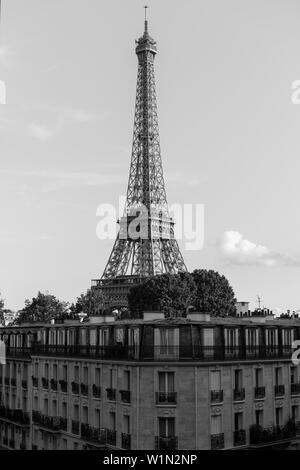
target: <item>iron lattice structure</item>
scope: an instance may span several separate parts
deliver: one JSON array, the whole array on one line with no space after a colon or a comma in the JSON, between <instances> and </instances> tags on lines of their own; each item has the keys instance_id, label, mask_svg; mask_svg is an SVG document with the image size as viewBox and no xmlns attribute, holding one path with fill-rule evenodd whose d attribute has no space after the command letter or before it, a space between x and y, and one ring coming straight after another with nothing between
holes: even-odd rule
<instances>
[{"instance_id":1,"label":"iron lattice structure","mask_svg":"<svg viewBox=\"0 0 300 470\"><path fill-rule=\"evenodd\" d=\"M160 144L154 69L154 62L157 51L156 43L150 36L148 32L148 23L146 19L144 34L136 43L136 52L138 59L138 72L132 154L125 210L123 216L119 222L120 226L119 232L101 280L93 281L95 287L100 287L105 295L108 303L113 306L127 305L127 292L132 285L150 276L165 273L176 273L186 271L186 267L177 242L174 236L174 222L169 214L163 174Z\"/></svg>"}]
</instances>

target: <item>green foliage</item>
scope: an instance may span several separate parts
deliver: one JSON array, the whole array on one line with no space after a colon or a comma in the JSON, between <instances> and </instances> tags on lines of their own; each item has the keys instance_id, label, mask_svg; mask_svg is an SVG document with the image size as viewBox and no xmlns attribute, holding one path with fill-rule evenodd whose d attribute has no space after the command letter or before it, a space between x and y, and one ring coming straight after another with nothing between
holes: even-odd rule
<instances>
[{"instance_id":1,"label":"green foliage","mask_svg":"<svg viewBox=\"0 0 300 470\"><path fill-rule=\"evenodd\" d=\"M143 311L156 310L164 312L168 316L172 317L185 315L188 307L192 306L198 311L210 313L213 316L222 316L233 315L235 312L235 297L234 292L227 279L223 275L211 270L195 270L193 273L165 274L149 278L143 283L133 287L128 296L129 308L133 318L141 318Z\"/></svg>"},{"instance_id":2,"label":"green foliage","mask_svg":"<svg viewBox=\"0 0 300 470\"><path fill-rule=\"evenodd\" d=\"M0 326L4 326L5 322L4 319L5 308L4 301L1 297L0 299Z\"/></svg>"},{"instance_id":3,"label":"green foliage","mask_svg":"<svg viewBox=\"0 0 300 470\"><path fill-rule=\"evenodd\" d=\"M38 292L37 296L32 299L31 301L27 299L25 302L25 306L19 313L17 317L13 323L17 325L24 323L44 322L48 322L54 318L57 320L62 320L73 317L71 316L69 311L68 304L69 303L60 301L53 295L45 294Z\"/></svg>"},{"instance_id":4,"label":"green foliage","mask_svg":"<svg viewBox=\"0 0 300 470\"><path fill-rule=\"evenodd\" d=\"M181 316L186 310L191 303L195 292L195 285L192 276L188 273L180 273L175 275L167 274L151 277L143 283L132 288L128 296L129 307L133 317L137 318L141 317L143 311L155 310L162 311L168 316Z\"/></svg>"},{"instance_id":5,"label":"green foliage","mask_svg":"<svg viewBox=\"0 0 300 470\"><path fill-rule=\"evenodd\" d=\"M75 315L77 315L82 312L87 314L88 316L101 314L102 310L103 299L99 291L94 289L88 289L86 293L81 295L77 298L76 303L73 303L70 308L70 312Z\"/></svg>"},{"instance_id":6,"label":"green foliage","mask_svg":"<svg viewBox=\"0 0 300 470\"><path fill-rule=\"evenodd\" d=\"M220 316L222 317L236 314L236 301L234 292L226 277L213 270L195 270L192 274L192 276L196 286L196 291L193 303L197 311L208 312L213 316Z\"/></svg>"}]
</instances>

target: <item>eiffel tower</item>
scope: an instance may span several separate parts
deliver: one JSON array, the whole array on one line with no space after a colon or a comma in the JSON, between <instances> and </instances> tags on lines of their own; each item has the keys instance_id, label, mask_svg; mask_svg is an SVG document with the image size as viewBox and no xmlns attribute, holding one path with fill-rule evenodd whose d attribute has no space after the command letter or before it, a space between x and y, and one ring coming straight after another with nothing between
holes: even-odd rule
<instances>
[{"instance_id":1,"label":"eiffel tower","mask_svg":"<svg viewBox=\"0 0 300 470\"><path fill-rule=\"evenodd\" d=\"M134 127L131 163L125 208L123 217L118 221L120 228L110 256L101 279L92 281L92 286L101 290L104 297L106 306L117 308L127 307L127 294L132 286L143 281L146 277L166 273L176 273L186 271L186 267L177 242L174 236L174 222L169 214L163 174L159 134L154 68L154 62L157 51L156 41L149 34L148 30L147 11L145 6L145 23L143 36L136 41L136 52L138 59L138 71Z\"/></svg>"}]
</instances>

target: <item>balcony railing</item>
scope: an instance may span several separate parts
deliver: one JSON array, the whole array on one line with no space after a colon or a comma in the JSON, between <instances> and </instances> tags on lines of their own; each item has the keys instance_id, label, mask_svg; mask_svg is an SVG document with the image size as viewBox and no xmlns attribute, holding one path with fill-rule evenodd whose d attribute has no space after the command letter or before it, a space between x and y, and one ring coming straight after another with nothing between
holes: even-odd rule
<instances>
[{"instance_id":1,"label":"balcony railing","mask_svg":"<svg viewBox=\"0 0 300 470\"><path fill-rule=\"evenodd\" d=\"M101 428L95 428L87 424L81 424L81 438L87 441L100 445L110 445L115 446L116 444L116 431L112 431L107 429Z\"/></svg>"},{"instance_id":2,"label":"balcony railing","mask_svg":"<svg viewBox=\"0 0 300 470\"><path fill-rule=\"evenodd\" d=\"M38 377L32 376L32 381L33 387L38 388Z\"/></svg>"},{"instance_id":3,"label":"balcony railing","mask_svg":"<svg viewBox=\"0 0 300 470\"><path fill-rule=\"evenodd\" d=\"M49 379L48 379L44 377L42 377L42 386L44 389L48 389L49 387Z\"/></svg>"},{"instance_id":4,"label":"balcony railing","mask_svg":"<svg viewBox=\"0 0 300 470\"><path fill-rule=\"evenodd\" d=\"M291 394L294 395L299 395L300 393L300 383L292 383L291 386Z\"/></svg>"},{"instance_id":5,"label":"balcony railing","mask_svg":"<svg viewBox=\"0 0 300 470\"><path fill-rule=\"evenodd\" d=\"M100 398L101 396L101 387L99 386L95 386L97 385L93 384L92 391L94 397L96 398Z\"/></svg>"},{"instance_id":6,"label":"balcony railing","mask_svg":"<svg viewBox=\"0 0 300 470\"><path fill-rule=\"evenodd\" d=\"M16 358L20 358L30 360L31 356L30 357L32 350L31 348L25 348L21 347L15 348L7 346L6 349L6 356L9 357Z\"/></svg>"},{"instance_id":7,"label":"balcony railing","mask_svg":"<svg viewBox=\"0 0 300 470\"><path fill-rule=\"evenodd\" d=\"M39 412L35 411L34 410L32 414L33 422L34 424L43 428L56 432L67 430L67 418L57 417L58 416L52 417L53 416L44 415Z\"/></svg>"},{"instance_id":8,"label":"balcony railing","mask_svg":"<svg viewBox=\"0 0 300 470\"><path fill-rule=\"evenodd\" d=\"M106 389L107 395L107 399L110 401L116 401L116 389L112 388L108 388Z\"/></svg>"},{"instance_id":9,"label":"balcony railing","mask_svg":"<svg viewBox=\"0 0 300 470\"><path fill-rule=\"evenodd\" d=\"M20 409L11 409L7 407L3 406L0 406L0 419L20 424L21 425L26 426L30 425L30 418L29 414Z\"/></svg>"},{"instance_id":10,"label":"balcony railing","mask_svg":"<svg viewBox=\"0 0 300 470\"><path fill-rule=\"evenodd\" d=\"M243 388L239 389L234 389L233 392L234 401L243 401L245 398L245 389Z\"/></svg>"},{"instance_id":11,"label":"balcony railing","mask_svg":"<svg viewBox=\"0 0 300 470\"><path fill-rule=\"evenodd\" d=\"M89 392L89 388L88 385L87 385L83 383L82 382L80 386L81 392L81 394L85 396L88 396Z\"/></svg>"},{"instance_id":12,"label":"balcony railing","mask_svg":"<svg viewBox=\"0 0 300 470\"><path fill-rule=\"evenodd\" d=\"M264 428L258 425L254 425L250 427L250 444L256 445L269 443L292 438L296 436L297 429L295 423L289 421L286 425L282 426L273 426L268 428Z\"/></svg>"},{"instance_id":13,"label":"balcony railing","mask_svg":"<svg viewBox=\"0 0 300 470\"><path fill-rule=\"evenodd\" d=\"M52 378L50 382L51 390L56 391L57 391L58 387L58 383L57 380L53 379Z\"/></svg>"},{"instance_id":14,"label":"balcony railing","mask_svg":"<svg viewBox=\"0 0 300 470\"><path fill-rule=\"evenodd\" d=\"M120 390L121 397L121 401L125 403L131 403L131 391L127 390Z\"/></svg>"},{"instance_id":15,"label":"balcony railing","mask_svg":"<svg viewBox=\"0 0 300 470\"><path fill-rule=\"evenodd\" d=\"M238 430L234 431L233 435L234 437L234 446L241 446L246 444L246 431L241 429L242 430Z\"/></svg>"},{"instance_id":16,"label":"balcony railing","mask_svg":"<svg viewBox=\"0 0 300 470\"><path fill-rule=\"evenodd\" d=\"M219 403L223 401L223 390L212 390L211 393L211 402L214 403Z\"/></svg>"},{"instance_id":17,"label":"balcony railing","mask_svg":"<svg viewBox=\"0 0 300 470\"><path fill-rule=\"evenodd\" d=\"M254 391L255 399L260 399L265 397L265 387L263 386L259 386L261 387L255 387Z\"/></svg>"},{"instance_id":18,"label":"balcony railing","mask_svg":"<svg viewBox=\"0 0 300 470\"><path fill-rule=\"evenodd\" d=\"M61 390L63 393L67 393L68 389L68 385L67 381L63 380L60 380L59 382Z\"/></svg>"},{"instance_id":19,"label":"balcony railing","mask_svg":"<svg viewBox=\"0 0 300 470\"><path fill-rule=\"evenodd\" d=\"M221 434L215 434L211 435L211 448L212 450L216 450L223 449L224 447L224 433L219 433Z\"/></svg>"},{"instance_id":20,"label":"balcony railing","mask_svg":"<svg viewBox=\"0 0 300 470\"><path fill-rule=\"evenodd\" d=\"M155 439L155 450L168 450L172 451L173 450L177 450L178 446L178 440L177 436L164 437L160 436L156 436Z\"/></svg>"},{"instance_id":21,"label":"balcony railing","mask_svg":"<svg viewBox=\"0 0 300 470\"><path fill-rule=\"evenodd\" d=\"M72 421L72 433L76 435L79 435L80 433L80 425L79 421L73 420Z\"/></svg>"},{"instance_id":22,"label":"balcony railing","mask_svg":"<svg viewBox=\"0 0 300 470\"><path fill-rule=\"evenodd\" d=\"M71 384L72 389L72 393L76 395L79 395L79 391L80 387L79 388L79 383L73 381Z\"/></svg>"},{"instance_id":23,"label":"balcony railing","mask_svg":"<svg viewBox=\"0 0 300 470\"><path fill-rule=\"evenodd\" d=\"M276 397L284 396L285 392L285 386L283 385L275 385L274 388L274 392Z\"/></svg>"},{"instance_id":24,"label":"balcony railing","mask_svg":"<svg viewBox=\"0 0 300 470\"><path fill-rule=\"evenodd\" d=\"M80 345L76 346L50 345L34 345L30 351L32 355L63 357L74 357L93 358L107 360L140 360L145 361L154 359L159 361L172 360L184 360L188 361L192 360L209 362L213 361L259 359L283 359L291 357L293 350L291 346L261 346L249 347L235 346L231 347L190 345L184 346L155 346L151 345L133 346L125 346L118 344L110 346L84 346Z\"/></svg>"},{"instance_id":25,"label":"balcony railing","mask_svg":"<svg viewBox=\"0 0 300 470\"><path fill-rule=\"evenodd\" d=\"M123 449L130 450L131 448L131 436L130 434L122 433L121 440L121 444Z\"/></svg>"},{"instance_id":26,"label":"balcony railing","mask_svg":"<svg viewBox=\"0 0 300 470\"><path fill-rule=\"evenodd\" d=\"M173 405L177 403L177 392L156 392L156 403L159 404L167 404L165 405L171 404L169 405L173 404Z\"/></svg>"}]
</instances>

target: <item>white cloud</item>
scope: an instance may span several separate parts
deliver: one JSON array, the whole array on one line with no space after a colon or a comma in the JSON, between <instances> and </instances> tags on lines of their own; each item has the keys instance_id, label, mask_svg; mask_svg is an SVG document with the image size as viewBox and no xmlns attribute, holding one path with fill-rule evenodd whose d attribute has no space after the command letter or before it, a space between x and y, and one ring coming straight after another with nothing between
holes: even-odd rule
<instances>
[{"instance_id":1,"label":"white cloud","mask_svg":"<svg viewBox=\"0 0 300 470\"><path fill-rule=\"evenodd\" d=\"M242 234L236 231L226 231L220 238L218 241L218 247L223 257L228 263L240 265L254 265L270 267L281 266L300 266L300 258L293 257L286 254L271 250L262 245L256 244L244 238Z\"/></svg>"}]
</instances>

